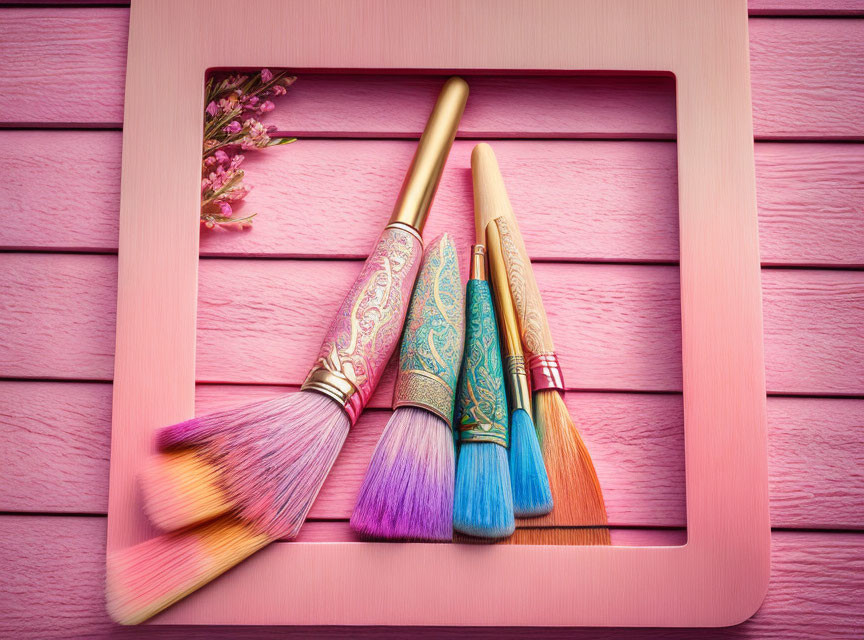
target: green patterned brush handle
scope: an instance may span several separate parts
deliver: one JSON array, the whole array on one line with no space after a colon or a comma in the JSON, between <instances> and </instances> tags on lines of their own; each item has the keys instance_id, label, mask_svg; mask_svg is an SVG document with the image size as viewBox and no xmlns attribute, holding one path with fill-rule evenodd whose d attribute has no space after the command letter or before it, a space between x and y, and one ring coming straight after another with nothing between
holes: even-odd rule
<instances>
[{"instance_id":1,"label":"green patterned brush handle","mask_svg":"<svg viewBox=\"0 0 864 640\"><path fill-rule=\"evenodd\" d=\"M456 388L463 349L465 316L463 295L456 248L452 239L446 233L432 242L426 250L411 300L402 340L393 407L415 406L431 411L452 425Z\"/></svg>"},{"instance_id":2,"label":"green patterned brush handle","mask_svg":"<svg viewBox=\"0 0 864 640\"><path fill-rule=\"evenodd\" d=\"M485 257L485 248L478 244L473 248L472 277L468 282L466 293L466 333L462 372L458 396L460 440L464 442L491 442L508 447L508 413L500 351L499 337L492 296L489 285L485 278L485 269L478 267L478 250Z\"/></svg>"}]
</instances>

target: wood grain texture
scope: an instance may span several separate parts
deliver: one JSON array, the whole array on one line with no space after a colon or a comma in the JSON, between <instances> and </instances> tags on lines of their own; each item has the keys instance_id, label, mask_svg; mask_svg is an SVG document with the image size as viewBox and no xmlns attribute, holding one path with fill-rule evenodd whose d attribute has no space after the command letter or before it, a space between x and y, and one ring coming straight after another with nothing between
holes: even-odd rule
<instances>
[{"instance_id":1,"label":"wood grain texture","mask_svg":"<svg viewBox=\"0 0 864 640\"><path fill-rule=\"evenodd\" d=\"M608 640L623 640L637 637L646 640L683 640L696 637L712 640L809 640L813 638L859 638L864 618L860 605L864 592L861 576L864 571L864 536L857 534L775 532L772 537L772 577L766 601L754 617L739 626L719 629L543 629L380 627L155 627L120 628L109 621L103 607L105 519L101 517L83 518L24 516L0 517L0 567L8 583L7 597L0 612L0 636L44 640L52 638L86 637L186 639L297 638L309 637L340 638L349 635L356 638L431 639L468 633L479 640L502 638ZM308 541L318 541L324 535L337 537L344 529L344 524L310 523L300 533ZM623 533L625 540L645 544L667 532Z\"/></svg>"},{"instance_id":2,"label":"wood grain texture","mask_svg":"<svg viewBox=\"0 0 864 640\"><path fill-rule=\"evenodd\" d=\"M106 513L111 386L107 383L0 382L0 465L4 470L4 481L0 487L0 512ZM610 521L615 525L681 527L685 520L682 400L680 395L569 393L565 399L593 456L604 490ZM773 526L791 528L861 528L864 518L864 443L854 435L864 428L864 400L771 397L768 404L770 495ZM372 452L389 414L378 399L378 408L368 412L352 430L341 455L314 506L311 518L348 518ZM294 389L264 386L198 385L196 411L200 414L270 397Z\"/></svg>"},{"instance_id":3,"label":"wood grain texture","mask_svg":"<svg viewBox=\"0 0 864 640\"><path fill-rule=\"evenodd\" d=\"M864 3L860 0L748 0L749 15L771 15L776 16L809 15L816 16L820 15L851 16L864 14Z\"/></svg>"},{"instance_id":4,"label":"wood grain texture","mask_svg":"<svg viewBox=\"0 0 864 640\"><path fill-rule=\"evenodd\" d=\"M535 259L554 260L673 262L678 258L677 170L674 143L617 141L498 141L493 144L530 252ZM254 230L245 233L203 232L201 246L202 255L309 257L362 257L374 240L378 223L388 217L401 183L401 175L415 148L411 141L302 140L288 147L278 147L247 158L248 181L254 188L242 210L259 213ZM0 146L21 151L7 159L7 174L0 195L8 205L0 214L0 249L116 252L119 199L120 136L117 132L45 131L0 131ZM864 266L864 146L843 144L756 143L756 169L762 262L771 265ZM455 143L425 233L429 239L446 230L464 243L474 235L469 160L472 142Z\"/></svg>"},{"instance_id":5,"label":"wood grain texture","mask_svg":"<svg viewBox=\"0 0 864 640\"><path fill-rule=\"evenodd\" d=\"M844 161L842 154L831 154L837 161L833 166L823 165L821 160L817 159L820 168L825 168L824 175L827 179L820 182L819 167L814 171L808 157L814 147L802 146L801 162L780 157L775 165L771 159L770 169L777 174L778 179L788 179L783 188L768 194L774 197L767 200L769 206L768 210L773 216L772 224L789 225L793 232L791 236L781 239L776 246L777 262L772 257L770 252L766 253L766 234L771 234L766 229L765 203L766 199L761 176L759 185L760 225L763 237L762 244L762 253L763 261L769 264L833 264L840 265L861 264L861 242L855 242L856 237L860 239L861 228L860 165L855 165L854 154L848 157L853 158L851 162ZM800 514L802 522L793 523L793 526L832 526L828 524L812 525L805 522L820 522L824 514L823 505L828 504L831 509L847 507L844 512L852 521L852 526L861 522L860 515L851 510L847 500L861 502L859 494L848 495L843 492L836 493L831 491L830 487L846 487L848 483L857 486L861 475L853 473L849 478L846 472L859 469L861 465L860 450L860 438L849 438L849 434L853 434L861 428L860 419L856 417L861 411L854 412L856 400L825 400L782 398L770 398L769 403L769 420L772 425L771 440L769 440L772 450L772 465L775 465L775 441L778 437L773 425L777 420L793 426L794 437L789 438L789 443L797 447L798 457L790 455L787 450L783 449L782 459L785 466L778 475L772 466L772 511L776 514L778 510L776 495L780 495L784 504L780 507L781 511L789 511L793 519ZM859 541L854 537L843 534L829 536L825 533L825 537L834 537L838 542L837 546L825 552L823 548L809 542L803 545L803 549L798 547L783 546L775 553L783 553L785 561L794 563L795 577L790 582L789 587L780 600L775 599L773 589L764 608L754 619L742 626L734 629L714 630L707 633L705 637L737 638L742 637L826 637L830 636L843 637L858 637L863 622L859 606L855 606L855 602L860 602L862 594L860 552L850 559L842 557L842 553L861 548L851 541ZM45 543L38 541L32 545L39 545L39 549L27 550L28 559L13 568L18 569L21 565L28 569L33 569L33 574L38 576L42 567L46 567L44 574L47 585L42 585L29 591L25 588L18 588L22 583L19 579L21 571L13 571L14 581L13 606L4 614L0 615L0 635L43 637L67 637L72 634L79 635L106 635L110 632L120 635L126 634L145 635L158 633L153 630L128 630L118 631L110 628L101 611L101 605L93 609L93 603L101 603L101 581L102 547L92 551L82 550L73 543L69 543L68 537L64 537L66 523L70 519L56 518L49 525L52 538L60 538L59 544L53 544L45 538ZM68 483L70 490L86 492L93 477L102 477L99 462L90 462L87 469L77 468L76 463L64 467L65 461L58 456L67 455L83 464L88 464L90 448L97 447L106 439L105 433L100 436L98 429L94 429L92 425L85 421L92 407L96 407L98 391L93 389L106 389L108 385L92 384L73 385L87 388L91 391L80 396L76 392L65 394L59 389L51 391L52 395L56 393L62 408L61 415L71 415L73 420L77 419L82 428L75 431L76 436L66 437L61 441L59 435L47 433L46 427L54 427L51 421L56 414L53 409L48 409L43 413L36 412L35 422L23 422L27 436L21 436L18 430L17 422L12 427L7 427L11 422L6 413L6 406L13 404L0 401L2 420L0 424L0 438L3 438L3 447L0 447L0 457L5 466L7 459L3 456L8 451L16 454L19 450L17 447L23 442L29 446L44 447L47 452L56 452L58 457L50 460L51 464L61 466L60 475L56 480L51 478L46 482L45 478L34 474L27 476L27 482L32 482L29 489L35 492L48 491L55 485L62 486ZM823 120L830 121L839 128L826 135L833 136L837 135L837 130L845 131L839 122L850 112L844 111L850 103L854 108L861 91L856 88L854 97L841 97L829 111L827 116L818 109L813 113L796 114L790 119L777 118L776 115L767 118L768 124L781 133L771 134L780 137L786 137L790 123L793 129L802 122L809 123L811 119L816 119L821 127ZM751 0L751 11L767 13L776 12L790 12L823 13L860 11L855 2L846 2L842 0L827 1L812 9L813 2L800 3L796 0ZM91 240L93 229L72 229L59 225L54 237L49 230L40 235L57 239L54 248L64 248L93 250L86 243ZM293 633L301 637L307 630L291 630L266 628L261 630L248 630L239 634L234 630L219 629L201 634L210 637L243 637L244 633L255 637L282 636ZM831 97L832 84L840 76L842 82L849 82L854 86L857 79L841 77L846 72L842 69L826 76L821 74L818 66L810 67L808 62L808 66L801 74L808 84L812 82L816 85L823 79L828 85L827 97ZM772 98L780 109L789 109L788 104L800 104L815 101L816 106L826 106L822 94L800 98L795 94L791 98L781 95L782 87L771 86L770 91L774 94ZM830 38L824 49L820 44L817 32L809 32L793 43L798 49L814 51L816 59L825 52L831 55L839 55L837 51L831 48ZM104 183L97 180L94 189L85 192L80 199L70 197L70 200L87 203L89 199L95 199L99 207L108 208L111 193L110 189L100 190L100 184L107 184L107 179ZM630 637L634 633L623 630L584 631L577 632L576 637ZM832 321L836 313L845 319L848 304L838 310L829 302L825 309L826 316L820 325L812 324L810 328L818 333L822 331L820 327ZM8 518L4 517L0 519L0 528L4 533L0 538L16 540L30 540L21 527L16 528L4 527L4 522L8 522ZM595 87L586 92L586 98L590 98L592 94L602 100L589 108L594 110L592 121L597 120L598 110L597 104L602 104L603 99L608 101L615 95L610 91L601 87ZM845 420L842 430L838 429L835 437L831 428L835 417L828 405L832 407L846 404L849 408L848 412L843 413ZM665 630L667 631L646 631L643 637L691 637L698 632ZM799 217L796 212L805 210L797 199L801 191L808 190L807 196L813 196L812 202L815 207L807 211L808 215ZM819 485L815 490L806 485L799 485L787 480L785 474L791 478L800 475L806 476L812 472L814 476L813 480ZM104 228L97 229L96 235L102 238L113 238L116 234L116 221L109 220ZM11 552L7 554L8 548L4 548L2 559L2 569L5 575L9 573L7 567L20 560L22 556L16 556ZM836 185L830 178L833 173L839 175L841 180L851 176L855 191L844 192L842 185ZM31 598L30 594L35 592L41 594L53 587L55 576L59 585L66 586L67 591L58 596L58 592L48 593L46 598ZM395 637L410 633L415 636L414 630L410 632L395 630L369 630L360 632L371 637L383 632ZM572 637L570 632L539 630L533 633L538 637ZM76 583L71 585L68 578L81 567L85 567L81 573L83 585ZM104 531L100 530L87 532L87 544L104 535ZM165 629L158 635L177 636L181 633L185 636L189 636L191 632ZM853 316L852 323L845 326L854 338L856 327L860 328L861 322ZM102 101L99 97L101 89L98 79L86 78L85 81L96 86L97 102ZM91 216L90 211L84 211L85 219L84 226L101 224L94 216L92 220L86 219ZM662 245L668 238L655 238L655 244L661 249L674 248L675 244ZM772 42L768 39L763 39L762 43L767 43L770 48L779 47L782 52L786 42ZM309 536L317 533L319 524L325 527L332 526L328 523L313 523L315 527L305 529ZM96 167L97 171L106 170L111 163L107 157L98 159L103 163ZM76 97L72 98L73 111L89 101ZM820 148L838 147L838 149L845 149L860 153L855 146L843 147L836 145L819 145ZM40 163L33 163L23 171L30 171L32 176L40 170ZM822 480L821 465L826 465L829 470L830 482ZM61 119L63 115L62 105L56 100L54 116ZM611 111L610 120L614 123L617 117L624 123L623 112ZM100 104L95 105L97 109L103 108L109 110L115 108L117 103L112 104L108 100L104 105ZM324 634L336 636L344 634L345 630L331 630L321 630ZM801 307L792 304L784 313L793 314L800 311ZM479 631L480 636L497 637L499 632L491 631ZM53 51L51 42L44 40L38 42L39 46ZM757 114L757 136L764 120L763 114ZM759 170L759 161L764 145L758 145L757 150L757 173ZM420 631L420 635L434 636L438 634L437 630ZM3 468L15 468L15 463L23 457L15 454L13 462ZM779 565L775 556L775 581L779 566L785 571L783 560ZM222 393L223 390L215 387L204 387L205 392L211 390L215 393ZM75 590L81 588L86 593L84 598L75 595ZM344 530L344 523L335 523L331 525L338 530ZM853 292L852 297L857 305L860 301L860 294ZM89 495L85 494L83 500L93 500L98 491ZM0 28L0 39L5 45L5 29ZM6 230L0 230L0 244L4 243ZM805 304L805 314L819 302L815 300L813 305ZM615 452L623 456L627 455L628 449L625 447ZM57 220L57 214L49 211L48 215L52 222ZM257 393L260 388L244 388L244 392ZM23 383L4 383L0 386L11 384L29 385L42 383L21 382ZM650 101L651 93L647 88L644 92L646 101ZM51 80L42 78L43 86L51 86ZM659 102L665 101L658 91L654 97ZM86 566L89 561L96 574L87 571ZM631 122L644 127L644 122L640 123L631 115ZM79 34L86 39L89 35L83 28ZM785 153L781 148L789 145L771 145L778 147L778 153ZM779 412L776 408L778 402L786 405ZM94 582L89 582L89 576L99 574ZM117 72L121 82L123 70L121 66ZM839 455L835 453L837 447L841 447L844 453ZM79 626L80 620L88 620L87 626ZM795 256L794 262L787 262L789 254ZM672 258L646 258L650 260L658 260L676 259ZM620 432L621 437L630 432L623 428ZM790 81L788 89L794 93L795 89ZM61 246L63 242L76 243L66 247ZM57 163L57 167L63 167L62 157ZM75 449L70 452L67 444L74 445ZM858 358L857 353L853 349L852 359ZM72 172L78 171L78 167L72 167L68 170ZM581 398L598 394L580 394ZM583 115L583 122L587 121L590 115ZM808 233L813 238L812 242L807 242ZM57 562L63 564L59 570L55 567ZM851 54L857 54L854 45L851 49ZM778 536L786 536L791 534L775 534L775 541ZM39 565L43 561L48 562L51 566ZM72 78L72 84L78 82L80 78ZM91 185L85 180L83 184L89 189ZM0 51L0 66L2 66L3 55ZM841 67L845 67L848 61L841 61ZM652 135L650 131L641 135L648 137ZM106 178L116 180L109 172ZM783 240L788 241L790 237L792 241L783 246ZM52 82L56 85L61 81L55 78ZM812 90L818 92L824 90L818 87ZM28 565L29 558L34 558L34 562ZM853 118L852 125L861 120ZM89 138L96 132L84 134ZM83 165L83 169L91 168L89 164ZM822 534L802 534L808 536L824 535ZM93 52L95 59L99 57L98 52ZM793 375L795 369L790 369L789 376ZM818 445L814 447L807 446L814 442ZM784 292L787 288L781 283L781 288ZM523 632L509 634L522 636ZM638 239L633 239L638 249ZM39 603L36 608L32 608L33 603ZM6 99L0 96L0 104ZM95 597L85 597L89 594L95 594ZM36 109L41 109L43 105L37 105ZM791 165L791 172L785 169ZM860 365L853 363L860 371ZM0 22L4 18L0 12ZM108 241L116 244L116 239ZM827 357L835 357L830 352ZM74 386L64 384L59 387ZM19 606L24 602L24 610ZM597 135L610 135L602 132ZM107 132L106 136L116 135ZM810 176L814 178L813 182L809 181ZM807 406L795 403L808 403ZM54 11L51 9L45 9L41 11ZM47 96L49 102L54 98ZM7 442L11 443L9 447L5 447ZM622 98L618 93L618 102ZM776 245L770 245L772 251ZM80 46L76 41L73 46ZM21 406L16 405L16 412ZM597 132L587 131L593 135ZM854 340L851 346L856 347ZM775 105L767 105L773 109ZM82 143L86 151L86 143ZM92 160L88 156L87 163ZM246 238L254 238L251 234ZM2 397L2 389L0 389L0 397ZM820 420L828 423L823 425ZM115 147L115 153L120 153ZM100 175L100 180L106 177ZM858 182L853 182L857 176ZM308 244L311 238L306 238ZM537 239L539 244L543 239ZM852 452L848 457L846 452ZM815 554L812 549L818 549ZM23 398L29 397L24 393ZM26 437L33 438L25 441ZM55 531L60 530L59 536ZM822 286L817 284L816 289ZM4 313L6 307L2 306ZM783 441L782 446L787 446ZM101 131L98 135L104 135ZM794 136L800 135L794 132ZM634 259L646 259L638 257ZM835 107L839 110L834 112ZM194 630L191 635L195 636ZM812 283L805 286L810 287ZM5 113L5 109L0 108Z\"/></svg>"},{"instance_id":6,"label":"wood grain texture","mask_svg":"<svg viewBox=\"0 0 864 640\"><path fill-rule=\"evenodd\" d=\"M6 8L0 16L3 25L0 52L0 112L5 123L106 125L121 123L128 13L125 8ZM864 24L857 20L808 20L757 18L750 21L754 130L758 138L864 138ZM463 124L462 135L667 137L674 134L674 104L668 81L589 78L563 81L534 79L517 87L511 78L477 81ZM423 127L427 105L440 81L432 78L396 84L381 78L345 78L341 86L307 77L308 92L292 89L285 108L274 112L280 126L308 135L416 136ZM513 110L501 107L501 93L511 85L516 91L507 94Z\"/></svg>"},{"instance_id":7,"label":"wood grain texture","mask_svg":"<svg viewBox=\"0 0 864 640\"><path fill-rule=\"evenodd\" d=\"M299 384L314 360L329 319L362 265L358 261L264 260L246 261L210 259L201 262L199 286L197 378L204 382L275 384ZM681 387L680 321L678 268L666 266L542 263L535 267L569 389L594 390L679 391ZM107 255L21 254L0 254L0 289L6 293L0 304L0 326L6 338L0 346L0 377L111 380L113 363L116 257ZM788 394L861 395L864 391L864 273L857 271L770 270L763 271L764 327L768 392ZM394 378L392 365L384 376L378 393L389 398Z\"/></svg>"},{"instance_id":8,"label":"wood grain texture","mask_svg":"<svg viewBox=\"0 0 864 640\"><path fill-rule=\"evenodd\" d=\"M864 13L864 4L859 0L748 0L748 10L750 15L855 15ZM18 0L13 5L60 5L72 7L79 5L99 5L128 6L129 0Z\"/></svg>"}]
</instances>

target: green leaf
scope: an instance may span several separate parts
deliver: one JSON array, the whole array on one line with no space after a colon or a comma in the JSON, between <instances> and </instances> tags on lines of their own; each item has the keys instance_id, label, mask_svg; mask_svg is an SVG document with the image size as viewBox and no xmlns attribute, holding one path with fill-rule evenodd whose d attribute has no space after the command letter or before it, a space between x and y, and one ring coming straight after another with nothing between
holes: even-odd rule
<instances>
[{"instance_id":1,"label":"green leaf","mask_svg":"<svg viewBox=\"0 0 864 640\"><path fill-rule=\"evenodd\" d=\"M276 146L293 143L293 142L297 141L297 138L274 138L270 140L267 147Z\"/></svg>"}]
</instances>

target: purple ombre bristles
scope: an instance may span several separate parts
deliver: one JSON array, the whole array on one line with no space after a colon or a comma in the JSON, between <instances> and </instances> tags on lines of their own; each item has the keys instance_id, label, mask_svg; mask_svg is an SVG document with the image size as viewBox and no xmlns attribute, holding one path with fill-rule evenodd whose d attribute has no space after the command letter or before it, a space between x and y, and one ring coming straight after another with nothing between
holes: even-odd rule
<instances>
[{"instance_id":1,"label":"purple ombre bristles","mask_svg":"<svg viewBox=\"0 0 864 640\"><path fill-rule=\"evenodd\" d=\"M374 452L350 522L353 529L364 536L372 538L433 541L448 541L452 539L453 498L455 471L455 459L450 428L444 420L421 408L405 407L397 410L390 419Z\"/></svg>"}]
</instances>

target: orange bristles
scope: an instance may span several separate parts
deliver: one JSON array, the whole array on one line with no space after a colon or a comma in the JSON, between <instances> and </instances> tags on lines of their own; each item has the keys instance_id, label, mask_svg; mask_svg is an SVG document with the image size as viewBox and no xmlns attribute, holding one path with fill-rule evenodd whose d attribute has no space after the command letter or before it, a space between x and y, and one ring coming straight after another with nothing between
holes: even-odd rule
<instances>
[{"instance_id":1,"label":"orange bristles","mask_svg":"<svg viewBox=\"0 0 864 640\"><path fill-rule=\"evenodd\" d=\"M250 525L231 518L225 517L202 526L157 537L108 555L107 561L106 594L108 612L114 621L125 625L138 624L158 613L215 578L271 542L271 538L253 529Z\"/></svg>"},{"instance_id":2,"label":"orange bristles","mask_svg":"<svg viewBox=\"0 0 864 640\"><path fill-rule=\"evenodd\" d=\"M141 484L146 512L152 523L162 531L172 531L214 518L230 510L233 505L223 489L218 467L209 463L191 449L155 455L141 476Z\"/></svg>"},{"instance_id":3,"label":"orange bristles","mask_svg":"<svg viewBox=\"0 0 864 640\"><path fill-rule=\"evenodd\" d=\"M527 545L607 545L611 544L609 530L605 528L579 527L546 527L534 528L528 527L526 528L517 528L514 534L503 542L508 544Z\"/></svg>"},{"instance_id":4,"label":"orange bristles","mask_svg":"<svg viewBox=\"0 0 864 640\"><path fill-rule=\"evenodd\" d=\"M534 406L535 422L549 478L554 504L554 510L546 516L528 521L533 526L602 527L592 530L589 538L606 540L600 544L610 544L608 529L601 528L608 523L601 488L591 458L562 398L557 390L544 390L534 393ZM585 530L569 529L555 535L580 537Z\"/></svg>"}]
</instances>

